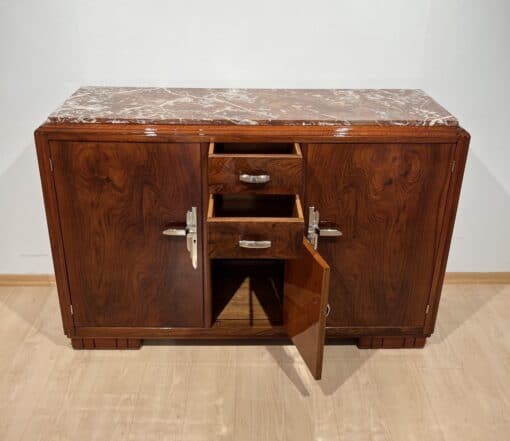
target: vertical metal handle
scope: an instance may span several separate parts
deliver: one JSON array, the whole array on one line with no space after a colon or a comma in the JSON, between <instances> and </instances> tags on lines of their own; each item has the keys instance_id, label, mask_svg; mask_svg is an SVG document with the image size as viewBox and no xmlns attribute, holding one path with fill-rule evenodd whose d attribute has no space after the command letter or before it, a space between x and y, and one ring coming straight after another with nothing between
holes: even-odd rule
<instances>
[{"instance_id":1,"label":"vertical metal handle","mask_svg":"<svg viewBox=\"0 0 510 441\"><path fill-rule=\"evenodd\" d=\"M335 228L319 228L319 211L314 208L316 207L309 207L309 214L307 234L308 239L316 250L318 246L319 236L328 237L339 237L343 235L341 231Z\"/></svg>"},{"instance_id":2,"label":"vertical metal handle","mask_svg":"<svg viewBox=\"0 0 510 441\"><path fill-rule=\"evenodd\" d=\"M164 235L173 236L177 236L186 237L186 241L187 249L190 254L191 259L193 268L197 270L198 264L198 248L197 217L197 208L192 206L191 210L187 211L186 218L186 227L181 229L179 228L170 228L166 229L161 233Z\"/></svg>"}]
</instances>

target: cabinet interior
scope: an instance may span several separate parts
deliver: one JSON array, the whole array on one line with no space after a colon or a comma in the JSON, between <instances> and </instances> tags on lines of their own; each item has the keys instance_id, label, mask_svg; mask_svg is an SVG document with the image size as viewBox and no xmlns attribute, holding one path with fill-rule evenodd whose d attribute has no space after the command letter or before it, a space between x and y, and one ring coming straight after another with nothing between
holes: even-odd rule
<instances>
[{"instance_id":1,"label":"cabinet interior","mask_svg":"<svg viewBox=\"0 0 510 441\"><path fill-rule=\"evenodd\" d=\"M217 154L296 154L294 143L270 143L266 142L264 143L216 143L214 144L212 153Z\"/></svg>"},{"instance_id":2,"label":"cabinet interior","mask_svg":"<svg viewBox=\"0 0 510 441\"><path fill-rule=\"evenodd\" d=\"M217 325L248 326L276 326L282 324L282 315L285 261L281 260L214 259L211 263L211 280L213 323Z\"/></svg>"},{"instance_id":3,"label":"cabinet interior","mask_svg":"<svg viewBox=\"0 0 510 441\"><path fill-rule=\"evenodd\" d=\"M269 195L247 194L217 194L212 196L211 217L278 217L282 218L291 217L300 217L298 211L296 204L296 197L293 195Z\"/></svg>"}]
</instances>

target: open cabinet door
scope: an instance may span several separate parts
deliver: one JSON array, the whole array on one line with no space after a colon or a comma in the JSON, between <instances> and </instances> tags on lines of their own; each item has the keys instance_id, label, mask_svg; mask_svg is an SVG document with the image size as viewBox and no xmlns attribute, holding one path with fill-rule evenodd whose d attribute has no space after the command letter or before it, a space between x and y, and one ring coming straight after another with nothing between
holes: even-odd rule
<instances>
[{"instance_id":1,"label":"open cabinet door","mask_svg":"<svg viewBox=\"0 0 510 441\"><path fill-rule=\"evenodd\" d=\"M284 327L310 370L315 379L321 379L323 354L325 338L326 310L328 299L330 267L313 247L307 239L303 239L304 248L303 257L286 261L283 312Z\"/></svg>"}]
</instances>

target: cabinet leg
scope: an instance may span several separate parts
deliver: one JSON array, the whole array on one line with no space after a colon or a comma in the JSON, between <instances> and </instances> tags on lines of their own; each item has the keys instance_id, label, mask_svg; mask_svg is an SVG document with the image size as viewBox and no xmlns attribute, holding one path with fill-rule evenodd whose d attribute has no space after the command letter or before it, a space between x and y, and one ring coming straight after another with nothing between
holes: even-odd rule
<instances>
[{"instance_id":1,"label":"cabinet leg","mask_svg":"<svg viewBox=\"0 0 510 441\"><path fill-rule=\"evenodd\" d=\"M426 337L422 336L365 336L359 338L357 344L358 348L363 349L374 349L378 348L387 349L410 348L424 348L426 341Z\"/></svg>"},{"instance_id":2,"label":"cabinet leg","mask_svg":"<svg viewBox=\"0 0 510 441\"><path fill-rule=\"evenodd\" d=\"M71 338L72 347L75 349L139 349L142 344L142 340L138 339L106 338Z\"/></svg>"}]
</instances>

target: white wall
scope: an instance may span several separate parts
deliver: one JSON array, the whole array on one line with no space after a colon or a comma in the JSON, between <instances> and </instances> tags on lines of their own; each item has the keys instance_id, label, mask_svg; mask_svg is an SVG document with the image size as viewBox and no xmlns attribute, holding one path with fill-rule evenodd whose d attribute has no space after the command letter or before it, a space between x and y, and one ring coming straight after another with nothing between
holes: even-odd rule
<instances>
[{"instance_id":1,"label":"white wall","mask_svg":"<svg viewBox=\"0 0 510 441\"><path fill-rule=\"evenodd\" d=\"M52 267L32 135L37 125L70 94L81 85L156 85L197 87L422 88L457 116L473 137L448 268L452 271L510 271L510 171L510 150L505 130L510 122L510 3L506 0L421 0L340 1L259 0L245 4L240 0L190 1L171 2L166 0L138 1L0 0L0 273L49 273Z\"/></svg>"}]
</instances>

